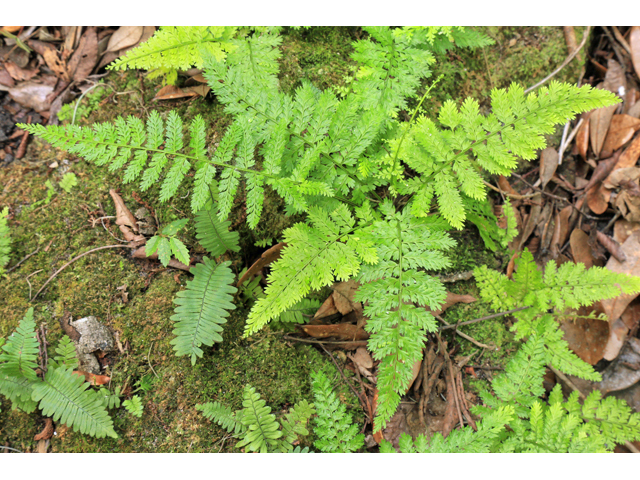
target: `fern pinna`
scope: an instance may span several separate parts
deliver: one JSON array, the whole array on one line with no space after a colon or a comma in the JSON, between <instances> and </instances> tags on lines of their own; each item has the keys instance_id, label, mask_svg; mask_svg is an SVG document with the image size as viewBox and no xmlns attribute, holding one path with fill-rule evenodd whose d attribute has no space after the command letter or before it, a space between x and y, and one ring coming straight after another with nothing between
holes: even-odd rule
<instances>
[{"instance_id":1,"label":"fern pinna","mask_svg":"<svg viewBox=\"0 0 640 480\"><path fill-rule=\"evenodd\" d=\"M30 308L20 323L15 333L6 340L6 344L2 346L3 352L0 356L0 393L6 396L12 403L13 407L29 413L39 408L44 416L51 416L55 422L59 421L80 432L101 438L108 436L118 438L113 428L113 423L107 411L103 400L97 391L92 390L82 375L76 375L71 370L77 366L75 359L75 347L67 340L61 341L56 351L57 355L52 358L44 375L41 379L36 372L39 348L35 333L36 329L33 308Z\"/></svg>"},{"instance_id":2,"label":"fern pinna","mask_svg":"<svg viewBox=\"0 0 640 480\"><path fill-rule=\"evenodd\" d=\"M490 114L481 115L477 101L468 99L460 105L446 101L436 119L415 109L415 122L400 122L397 113L407 107L431 73L434 52L450 48L459 41L464 47L483 46L489 39L470 30L378 27L366 29L369 37L355 42L352 58L358 63L357 79L343 98L304 81L291 96L278 90L279 36L271 31L235 40L224 61L206 48L200 50L204 75L216 97L234 119L211 156L206 148L204 120L197 116L189 126L189 142L186 146L181 119L173 111L164 119L152 112L146 124L137 118L118 119L114 125L103 124L92 127L21 125L24 129L58 146L114 171L123 169L126 183L141 178L142 190L158 182L161 202L172 198L191 170L194 178L187 183L201 241L214 257L235 244L220 225L214 225L210 208L215 208L218 222L225 222L238 195L245 196L248 226L255 228L261 217L265 188L270 188L284 200L288 214L305 213L307 218L282 233L287 246L278 261L272 264L268 287L249 313L245 335L253 334L304 298L309 292L358 275L363 285L358 297L366 306L371 351L383 361L379 384L381 393L374 430L382 428L395 410L408 381L411 362L420 358L425 335L436 326L423 307L434 307L444 300L444 287L427 272L446 266L444 251L453 244L444 231L449 227L460 229L467 218L481 225L488 217L483 175L490 173L509 174L519 158L530 158L546 144L543 136L578 113L615 103L617 98L609 91L554 83L526 96L520 86L492 90ZM194 360L201 355L200 344L209 345L220 339L216 332L224 317L212 304L228 310L230 292L220 293L208 288L204 275L214 270L213 262L194 270L197 276L180 300L189 298L184 321L178 315L176 350ZM513 232L486 237L506 244ZM210 309L214 317L201 316L197 309ZM207 326L198 338L200 325ZM215 207L205 206L216 199Z\"/></svg>"}]
</instances>

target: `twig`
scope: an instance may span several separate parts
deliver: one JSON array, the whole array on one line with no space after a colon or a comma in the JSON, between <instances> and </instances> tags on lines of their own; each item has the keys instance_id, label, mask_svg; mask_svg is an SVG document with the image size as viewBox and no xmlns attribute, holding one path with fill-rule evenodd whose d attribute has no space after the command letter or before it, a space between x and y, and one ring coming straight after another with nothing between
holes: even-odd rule
<instances>
[{"instance_id":1,"label":"twig","mask_svg":"<svg viewBox=\"0 0 640 480\"><path fill-rule=\"evenodd\" d=\"M157 379L159 379L159 377L151 364L150 360L150 356L151 350L153 346L153 342L152 342L149 349L147 357L148 364L149 366L153 372Z\"/></svg>"},{"instance_id":2,"label":"twig","mask_svg":"<svg viewBox=\"0 0 640 480\"><path fill-rule=\"evenodd\" d=\"M120 242L125 243L126 243L126 240L123 240L118 238L110 232L110 230L106 227L104 223L104 218L106 217L101 217L100 219L103 227L112 237L113 238Z\"/></svg>"},{"instance_id":3,"label":"twig","mask_svg":"<svg viewBox=\"0 0 640 480\"><path fill-rule=\"evenodd\" d=\"M582 117L578 122L565 141L562 142L558 152L559 157L558 161L558 165L562 164L563 155L565 151L567 146L571 144L572 141L576 135L584 120Z\"/></svg>"},{"instance_id":4,"label":"twig","mask_svg":"<svg viewBox=\"0 0 640 480\"><path fill-rule=\"evenodd\" d=\"M358 341L324 341L312 339L305 339L297 337L290 336L288 335L284 335L283 338L289 340L305 343L315 344L322 345L326 344L327 345L344 345L349 344L361 346L366 346L367 342L366 340Z\"/></svg>"},{"instance_id":5,"label":"twig","mask_svg":"<svg viewBox=\"0 0 640 480\"><path fill-rule=\"evenodd\" d=\"M323 346L325 345L321 345L322 348L327 354L331 359L340 374L345 382L354 394L359 400L362 404L362 400L351 383L348 380L344 374L341 368L340 368L332 354Z\"/></svg>"},{"instance_id":6,"label":"twig","mask_svg":"<svg viewBox=\"0 0 640 480\"><path fill-rule=\"evenodd\" d=\"M35 300L48 284L52 280L63 270L70 265L79 259L89 254L100 250L112 248L131 248L127 245L109 245L95 248L81 254L77 256L68 262L55 272L45 283L36 294L30 301Z\"/></svg>"},{"instance_id":7,"label":"twig","mask_svg":"<svg viewBox=\"0 0 640 480\"><path fill-rule=\"evenodd\" d=\"M547 365L550 370L561 380L570 388L574 391L578 393L579 397L583 400L587 398L585 394L563 373L558 370L551 365ZM630 442L625 440L624 446L632 452L635 453L640 453L637 447Z\"/></svg>"},{"instance_id":8,"label":"twig","mask_svg":"<svg viewBox=\"0 0 640 480\"><path fill-rule=\"evenodd\" d=\"M22 159L24 156L26 152L27 142L29 134L30 133L26 130L23 134L20 144L17 150L15 158L18 159ZM29 115L27 118L27 124L31 124L32 117Z\"/></svg>"},{"instance_id":9,"label":"twig","mask_svg":"<svg viewBox=\"0 0 640 480\"><path fill-rule=\"evenodd\" d=\"M614 37L606 26L602 26L602 27L605 32L611 43L611 47L612 47L617 58L621 68L622 68L623 72L625 71L624 60L614 38Z\"/></svg>"},{"instance_id":10,"label":"twig","mask_svg":"<svg viewBox=\"0 0 640 480\"><path fill-rule=\"evenodd\" d=\"M484 184L493 190L504 195L517 200L531 198L536 195L534 194L529 194L525 195L508 193L494 186L490 183L484 180L482 180Z\"/></svg>"},{"instance_id":11,"label":"twig","mask_svg":"<svg viewBox=\"0 0 640 480\"><path fill-rule=\"evenodd\" d=\"M464 415L467 419L468 424L470 424L473 430L477 432L477 426L468 409L468 405L465 398L464 393L464 388L462 378L462 373L458 369L456 378L458 390L458 394L460 399L461 407Z\"/></svg>"},{"instance_id":12,"label":"twig","mask_svg":"<svg viewBox=\"0 0 640 480\"><path fill-rule=\"evenodd\" d=\"M625 50L631 55L631 50L630 46L626 40L624 38L616 26L612 26L611 28L615 37Z\"/></svg>"},{"instance_id":13,"label":"twig","mask_svg":"<svg viewBox=\"0 0 640 480\"><path fill-rule=\"evenodd\" d=\"M470 367L475 369L492 370L496 370L501 371L505 369L502 367L493 367L487 366L473 365Z\"/></svg>"},{"instance_id":14,"label":"twig","mask_svg":"<svg viewBox=\"0 0 640 480\"><path fill-rule=\"evenodd\" d=\"M524 306L526 307L521 307L503 312L498 313L459 323L453 325L449 324L442 326L437 329L440 331L455 328L465 325L476 323L482 321L487 320L498 317L507 315L523 310L530 308L529 306Z\"/></svg>"},{"instance_id":15,"label":"twig","mask_svg":"<svg viewBox=\"0 0 640 480\"><path fill-rule=\"evenodd\" d=\"M29 286L30 293L29 296L31 302L32 285L29 281L29 278L34 275L44 270L42 269L35 271L26 277L26 280Z\"/></svg>"},{"instance_id":16,"label":"twig","mask_svg":"<svg viewBox=\"0 0 640 480\"><path fill-rule=\"evenodd\" d=\"M6 446L0 446L0 448L12 451L19 453L24 453L23 451Z\"/></svg>"},{"instance_id":17,"label":"twig","mask_svg":"<svg viewBox=\"0 0 640 480\"><path fill-rule=\"evenodd\" d=\"M361 393L364 398L366 402L366 406L368 414L364 413L369 423L371 423L371 419L373 415L372 408L368 396L365 391L364 383L360 374L357 365L355 371L356 375L361 387ZM364 423L361 433L364 433L365 427L366 429L367 422ZM359 398L362 404L361 397Z\"/></svg>"},{"instance_id":18,"label":"twig","mask_svg":"<svg viewBox=\"0 0 640 480\"><path fill-rule=\"evenodd\" d=\"M541 86L556 75L558 73L569 63L570 63L581 50L585 44L592 26L588 26L583 34L583 38L580 44L565 60L559 67L546 77L531 87L530 87L523 92L526 94Z\"/></svg>"},{"instance_id":19,"label":"twig","mask_svg":"<svg viewBox=\"0 0 640 480\"><path fill-rule=\"evenodd\" d=\"M35 251L31 253L26 256L15 265L7 270L6 272L7 274L11 272L32 256L38 253L40 248L38 247Z\"/></svg>"},{"instance_id":20,"label":"twig","mask_svg":"<svg viewBox=\"0 0 640 480\"><path fill-rule=\"evenodd\" d=\"M455 328L455 333L476 345L482 348L486 348L490 350L498 350L498 347L486 345L479 342L468 335L461 332L457 329L458 325L452 325L447 322L439 315L434 315L437 319L444 323L452 328Z\"/></svg>"}]
</instances>

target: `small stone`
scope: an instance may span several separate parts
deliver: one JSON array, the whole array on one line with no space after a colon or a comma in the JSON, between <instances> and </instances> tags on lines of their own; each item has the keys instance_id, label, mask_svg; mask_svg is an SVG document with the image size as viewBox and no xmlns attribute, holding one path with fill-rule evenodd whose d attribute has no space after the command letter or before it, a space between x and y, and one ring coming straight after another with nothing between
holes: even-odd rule
<instances>
[{"instance_id":1,"label":"small stone","mask_svg":"<svg viewBox=\"0 0 640 480\"><path fill-rule=\"evenodd\" d=\"M100 351L107 353L115 350L115 341L109 329L98 321L94 315L77 320L68 323L76 329L81 336L76 343L76 350L81 370L96 374L101 374L100 364L93 352Z\"/></svg>"},{"instance_id":2,"label":"small stone","mask_svg":"<svg viewBox=\"0 0 640 480\"><path fill-rule=\"evenodd\" d=\"M55 161L48 165L49 168L52 169L58 168L59 165L57 161Z\"/></svg>"}]
</instances>

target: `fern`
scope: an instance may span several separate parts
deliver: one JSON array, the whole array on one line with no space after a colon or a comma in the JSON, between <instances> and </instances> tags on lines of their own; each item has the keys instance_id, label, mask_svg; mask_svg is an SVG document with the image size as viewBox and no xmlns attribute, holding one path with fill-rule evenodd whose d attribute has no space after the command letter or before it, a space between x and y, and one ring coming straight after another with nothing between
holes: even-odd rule
<instances>
[{"instance_id":1,"label":"fern","mask_svg":"<svg viewBox=\"0 0 640 480\"><path fill-rule=\"evenodd\" d=\"M228 230L231 223L228 220L224 221L220 221L217 215L217 206L210 201L203 208L199 210L195 218L197 237L201 244L209 253L213 257L217 257L229 250L237 253L240 249L238 242L239 238L239 234Z\"/></svg>"},{"instance_id":2,"label":"fern","mask_svg":"<svg viewBox=\"0 0 640 480\"><path fill-rule=\"evenodd\" d=\"M4 209L0 211L0 276L4 274L4 269L3 267L7 265L10 259L11 245L10 247L11 240L9 234L9 229L7 225L7 219L9 210L7 206Z\"/></svg>"},{"instance_id":3,"label":"fern","mask_svg":"<svg viewBox=\"0 0 640 480\"><path fill-rule=\"evenodd\" d=\"M6 344L2 346L3 353L0 356L0 375L5 375L19 379L24 378L31 381L36 381L38 377L36 373L38 353L38 342L35 335L36 324L33 317L34 313L32 306L20 322L18 327L15 332L7 340Z\"/></svg>"},{"instance_id":4,"label":"fern","mask_svg":"<svg viewBox=\"0 0 640 480\"><path fill-rule=\"evenodd\" d=\"M78 363L75 346L68 336L63 336L55 350L57 354L52 360L56 366L62 366L74 370L78 368Z\"/></svg>"},{"instance_id":5,"label":"fern","mask_svg":"<svg viewBox=\"0 0 640 480\"><path fill-rule=\"evenodd\" d=\"M222 324L226 323L226 318L235 307L231 301L236 288L229 285L233 280L233 275L229 267L230 262L224 262L218 265L204 256L203 263L196 266L191 270L194 275L193 280L187 282L187 289L178 293L174 303L178 305L175 309L175 314L170 318L176 323L173 333L177 337L171 341L178 356L187 355L191 356L191 363L195 364L197 358L203 355L201 344L211 346L215 342L221 342Z\"/></svg>"},{"instance_id":6,"label":"fern","mask_svg":"<svg viewBox=\"0 0 640 480\"><path fill-rule=\"evenodd\" d=\"M128 412L135 416L139 418L143 415L143 407L141 399L138 395L134 395L130 400L124 400L123 405L127 410Z\"/></svg>"},{"instance_id":7,"label":"fern","mask_svg":"<svg viewBox=\"0 0 640 480\"><path fill-rule=\"evenodd\" d=\"M247 427L238 419L242 417L237 415L237 412L233 412L230 407L224 406L217 402L208 402L210 403L196 405L196 410L201 411L206 418L216 423L231 433L238 434L244 433Z\"/></svg>"}]
</instances>

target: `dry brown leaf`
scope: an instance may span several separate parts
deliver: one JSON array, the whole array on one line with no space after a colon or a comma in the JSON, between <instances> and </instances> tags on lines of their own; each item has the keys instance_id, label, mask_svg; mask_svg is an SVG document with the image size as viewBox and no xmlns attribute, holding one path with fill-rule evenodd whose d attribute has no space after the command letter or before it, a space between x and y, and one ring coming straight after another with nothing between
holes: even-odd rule
<instances>
[{"instance_id":1,"label":"dry brown leaf","mask_svg":"<svg viewBox=\"0 0 640 480\"><path fill-rule=\"evenodd\" d=\"M349 341L367 340L369 338L369 334L363 329L351 324L341 323L343 324L321 325L307 325L297 326L301 329L308 335L314 338L322 338L335 337L340 340Z\"/></svg>"},{"instance_id":2,"label":"dry brown leaf","mask_svg":"<svg viewBox=\"0 0 640 480\"><path fill-rule=\"evenodd\" d=\"M596 231L596 237L600 244L612 255L619 261L622 262L626 261L626 257L620 248L620 244L614 239L605 234L600 231Z\"/></svg>"},{"instance_id":3,"label":"dry brown leaf","mask_svg":"<svg viewBox=\"0 0 640 480\"><path fill-rule=\"evenodd\" d=\"M141 247L137 249L132 253L132 258L142 259L158 260L158 255L157 251L152 254L153 255L147 256L146 253L145 246L141 246Z\"/></svg>"},{"instance_id":4,"label":"dry brown leaf","mask_svg":"<svg viewBox=\"0 0 640 480\"><path fill-rule=\"evenodd\" d=\"M582 125L578 131L576 135L576 140L575 140L578 150L579 155L586 161L589 142L590 120L588 116L587 116Z\"/></svg>"},{"instance_id":5,"label":"dry brown leaf","mask_svg":"<svg viewBox=\"0 0 640 480\"><path fill-rule=\"evenodd\" d=\"M167 266L167 267L172 268L179 269L185 271L190 272L191 268L189 265L185 265L185 264L179 261L174 258L171 258Z\"/></svg>"},{"instance_id":6,"label":"dry brown leaf","mask_svg":"<svg viewBox=\"0 0 640 480\"><path fill-rule=\"evenodd\" d=\"M35 40L29 40L27 44L43 57L48 67L60 78L66 82L70 80L65 61L61 60L56 49L51 44Z\"/></svg>"},{"instance_id":7,"label":"dry brown leaf","mask_svg":"<svg viewBox=\"0 0 640 480\"><path fill-rule=\"evenodd\" d=\"M364 347L359 347L353 355L353 360L363 367L369 369L373 368L373 360L368 350Z\"/></svg>"},{"instance_id":8,"label":"dry brown leaf","mask_svg":"<svg viewBox=\"0 0 640 480\"><path fill-rule=\"evenodd\" d=\"M630 235L627 239L620 247L626 256L627 260L623 263L621 263L613 257L610 257L605 268L617 273L623 273L631 275L640 276L640 231L637 231ZM622 294L612 299L606 299L601 301L604 311L610 320L614 320L620 317L627 307L639 294Z\"/></svg>"},{"instance_id":9,"label":"dry brown leaf","mask_svg":"<svg viewBox=\"0 0 640 480\"><path fill-rule=\"evenodd\" d=\"M603 358L608 361L612 361L618 356L626 338L629 329L621 318L619 318L609 324L609 337L603 353Z\"/></svg>"},{"instance_id":10,"label":"dry brown leaf","mask_svg":"<svg viewBox=\"0 0 640 480\"><path fill-rule=\"evenodd\" d=\"M81 37L78 47L69 60L68 67L69 76L76 82L80 82L90 75L98 60L98 41L97 32L95 27L89 27Z\"/></svg>"},{"instance_id":11,"label":"dry brown leaf","mask_svg":"<svg viewBox=\"0 0 640 480\"><path fill-rule=\"evenodd\" d=\"M570 247L575 263L580 263L584 264L586 268L591 268L594 264L595 259L592 253L591 247L589 244L589 235L580 229L574 229L570 237Z\"/></svg>"},{"instance_id":12,"label":"dry brown leaf","mask_svg":"<svg viewBox=\"0 0 640 480\"><path fill-rule=\"evenodd\" d=\"M615 170L611 173L603 183L603 187L610 190L621 188L617 195L610 199L620 211L626 220L632 222L636 222L640 221L640 187L637 182L640 177L640 168L634 167L628 167Z\"/></svg>"},{"instance_id":13,"label":"dry brown leaf","mask_svg":"<svg viewBox=\"0 0 640 480\"><path fill-rule=\"evenodd\" d=\"M558 217L558 222L560 226L560 230L557 242L560 247L564 245L567 239L570 230L569 219L573 211L573 206L569 205L560 210Z\"/></svg>"},{"instance_id":14,"label":"dry brown leaf","mask_svg":"<svg viewBox=\"0 0 640 480\"><path fill-rule=\"evenodd\" d=\"M318 310L314 315L313 319L321 319L339 313L338 309L336 308L333 295L330 295L323 303Z\"/></svg>"},{"instance_id":15,"label":"dry brown leaf","mask_svg":"<svg viewBox=\"0 0 640 480\"><path fill-rule=\"evenodd\" d=\"M558 166L558 162L559 156L557 151L553 148L550 147L545 149L541 152L540 161L540 172L541 188L545 189L544 188L551 179L555 173Z\"/></svg>"},{"instance_id":16,"label":"dry brown leaf","mask_svg":"<svg viewBox=\"0 0 640 480\"><path fill-rule=\"evenodd\" d=\"M458 303L463 303L468 304L477 301L476 298L470 295L465 295L455 294L447 291L447 295L445 301L440 308L440 309L433 311L427 307L424 308L431 312L435 315L440 315L450 307Z\"/></svg>"},{"instance_id":17,"label":"dry brown leaf","mask_svg":"<svg viewBox=\"0 0 640 480\"><path fill-rule=\"evenodd\" d=\"M611 156L613 152L621 147L632 139L634 134L640 127L640 120L631 116L623 114L618 115L614 115L611 121L611 124L602 148L601 155L604 158Z\"/></svg>"},{"instance_id":18,"label":"dry brown leaf","mask_svg":"<svg viewBox=\"0 0 640 480\"><path fill-rule=\"evenodd\" d=\"M341 282L333 285L333 291L332 295L335 306L342 315L346 315L356 308L362 309L361 303L353 301L354 296L360 285L356 280L350 280L346 282Z\"/></svg>"},{"instance_id":19,"label":"dry brown leaf","mask_svg":"<svg viewBox=\"0 0 640 480\"><path fill-rule=\"evenodd\" d=\"M614 232L613 237L619 244L623 244L626 240L632 233L640 228L640 223L636 222L630 222L624 219L620 219L615 222L614 227Z\"/></svg>"},{"instance_id":20,"label":"dry brown leaf","mask_svg":"<svg viewBox=\"0 0 640 480\"><path fill-rule=\"evenodd\" d=\"M637 161L640 156L640 135L638 135L632 142L624 151L619 158L613 167L612 172L618 169L631 167L636 165ZM611 158L615 158L616 154L615 156Z\"/></svg>"},{"instance_id":21,"label":"dry brown leaf","mask_svg":"<svg viewBox=\"0 0 640 480\"><path fill-rule=\"evenodd\" d=\"M407 393L408 392L418 376L420 372L422 365L422 359L415 361L412 367L412 378L408 385L407 389L405 393Z\"/></svg>"},{"instance_id":22,"label":"dry brown leaf","mask_svg":"<svg viewBox=\"0 0 640 480\"><path fill-rule=\"evenodd\" d=\"M15 82L14 80L9 73L5 68L0 67L0 84L6 87L10 88L15 86Z\"/></svg>"},{"instance_id":23,"label":"dry brown leaf","mask_svg":"<svg viewBox=\"0 0 640 480\"><path fill-rule=\"evenodd\" d=\"M19 31L19 30L23 28L23 26L2 26L1 28L6 31L10 33L15 33Z\"/></svg>"},{"instance_id":24,"label":"dry brown leaf","mask_svg":"<svg viewBox=\"0 0 640 480\"><path fill-rule=\"evenodd\" d=\"M609 336L609 326L606 321L589 318L573 318L569 317L561 322L560 326L564 333L563 339L568 342L569 348L575 352L577 356L589 364L594 365L603 358L604 352ZM577 311L577 315L586 316L593 311L599 311L601 305L597 304L589 307L582 307Z\"/></svg>"},{"instance_id":25,"label":"dry brown leaf","mask_svg":"<svg viewBox=\"0 0 640 480\"><path fill-rule=\"evenodd\" d=\"M631 55L634 68L637 76L640 77L640 26L633 26L631 29L629 39L629 43L631 50Z\"/></svg>"},{"instance_id":26,"label":"dry brown leaf","mask_svg":"<svg viewBox=\"0 0 640 480\"><path fill-rule=\"evenodd\" d=\"M640 101L636 101L628 110L626 113L628 115L635 118L640 118Z\"/></svg>"},{"instance_id":27,"label":"dry brown leaf","mask_svg":"<svg viewBox=\"0 0 640 480\"><path fill-rule=\"evenodd\" d=\"M244 282L254 277L266 266L280 258L281 252L286 245L287 244L281 242L265 251L261 256L245 273L238 281L236 286L240 286Z\"/></svg>"},{"instance_id":28,"label":"dry brown leaf","mask_svg":"<svg viewBox=\"0 0 640 480\"><path fill-rule=\"evenodd\" d=\"M110 37L106 52L115 52L132 46L138 43L143 35L144 27L140 26L122 26Z\"/></svg>"},{"instance_id":29,"label":"dry brown leaf","mask_svg":"<svg viewBox=\"0 0 640 480\"><path fill-rule=\"evenodd\" d=\"M10 97L18 103L37 112L42 112L50 109L51 103L49 96L54 90L54 86L43 83L37 83L33 80L18 84L18 85L8 90Z\"/></svg>"},{"instance_id":30,"label":"dry brown leaf","mask_svg":"<svg viewBox=\"0 0 640 480\"><path fill-rule=\"evenodd\" d=\"M12 79L16 81L24 81L29 80L37 75L39 71L37 68L28 69L19 67L18 65L11 61L7 61L4 63L4 67Z\"/></svg>"},{"instance_id":31,"label":"dry brown leaf","mask_svg":"<svg viewBox=\"0 0 640 480\"><path fill-rule=\"evenodd\" d=\"M628 388L640 380L640 339L631 336L623 347L617 359L608 366L602 373L603 380L597 386L603 394Z\"/></svg>"},{"instance_id":32,"label":"dry brown leaf","mask_svg":"<svg viewBox=\"0 0 640 480\"><path fill-rule=\"evenodd\" d=\"M168 85L161 88L156 94L153 99L154 101L165 100L171 100L183 98L188 97L194 97L198 95L198 93L177 87L173 85Z\"/></svg>"},{"instance_id":33,"label":"dry brown leaf","mask_svg":"<svg viewBox=\"0 0 640 480\"><path fill-rule=\"evenodd\" d=\"M109 383L111 377L104 375L97 375L89 372L83 371L73 371L73 373L80 376L84 376L86 381L93 385L104 385Z\"/></svg>"},{"instance_id":34,"label":"dry brown leaf","mask_svg":"<svg viewBox=\"0 0 640 480\"><path fill-rule=\"evenodd\" d=\"M199 96L204 97L208 94L211 89L208 85L195 85L197 86L192 86L184 88L183 90L187 92L191 92L195 93Z\"/></svg>"},{"instance_id":35,"label":"dry brown leaf","mask_svg":"<svg viewBox=\"0 0 640 480\"><path fill-rule=\"evenodd\" d=\"M525 225L518 249L516 251L521 251L524 244L528 239L533 232L538 223L538 220L542 209L541 204L542 199L541 195L538 191L532 198L532 205L530 213Z\"/></svg>"},{"instance_id":36,"label":"dry brown leaf","mask_svg":"<svg viewBox=\"0 0 640 480\"><path fill-rule=\"evenodd\" d=\"M616 60L610 58L607 62L607 71L604 80L602 84L602 88L610 91L620 97L624 97L627 87L626 75L624 70Z\"/></svg>"},{"instance_id":37,"label":"dry brown leaf","mask_svg":"<svg viewBox=\"0 0 640 480\"><path fill-rule=\"evenodd\" d=\"M34 441L46 440L52 438L54 431L54 427L52 418L47 417L45 420L45 424L43 430L38 434L34 436Z\"/></svg>"},{"instance_id":38,"label":"dry brown leaf","mask_svg":"<svg viewBox=\"0 0 640 480\"><path fill-rule=\"evenodd\" d=\"M114 202L116 210L116 225L125 225L131 227L135 232L139 232L138 228L137 221L124 202L118 193L114 189L110 189L109 192Z\"/></svg>"},{"instance_id":39,"label":"dry brown leaf","mask_svg":"<svg viewBox=\"0 0 640 480\"><path fill-rule=\"evenodd\" d=\"M598 108L591 113L589 124L590 124L590 134L589 132L591 147L596 158L600 158L600 152L604 143L612 118L617 107L617 105L610 105L612 106Z\"/></svg>"}]
</instances>

